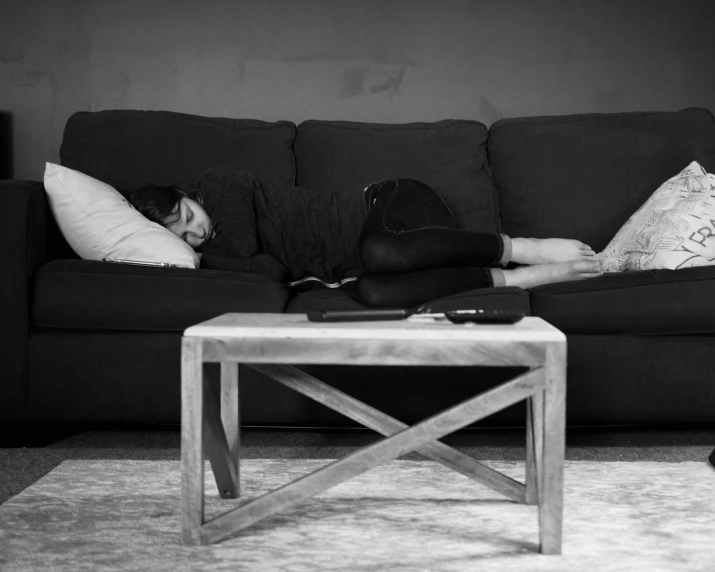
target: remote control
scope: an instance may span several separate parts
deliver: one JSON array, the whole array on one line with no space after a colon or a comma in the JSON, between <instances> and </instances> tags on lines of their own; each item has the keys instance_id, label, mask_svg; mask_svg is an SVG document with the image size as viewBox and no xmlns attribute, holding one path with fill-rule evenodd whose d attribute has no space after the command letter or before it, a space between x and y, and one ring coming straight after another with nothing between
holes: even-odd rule
<instances>
[{"instance_id":1,"label":"remote control","mask_svg":"<svg viewBox=\"0 0 715 572\"><path fill-rule=\"evenodd\" d=\"M401 320L407 318L410 313L406 310L401 310L367 310L345 311L308 311L307 316L309 321L318 322L341 322L364 321Z\"/></svg>"}]
</instances>

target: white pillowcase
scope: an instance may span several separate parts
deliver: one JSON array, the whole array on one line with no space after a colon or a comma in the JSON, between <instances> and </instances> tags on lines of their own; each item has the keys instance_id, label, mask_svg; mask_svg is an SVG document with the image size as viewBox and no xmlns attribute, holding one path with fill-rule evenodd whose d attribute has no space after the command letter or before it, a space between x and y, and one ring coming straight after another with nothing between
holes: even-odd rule
<instances>
[{"instance_id":1,"label":"white pillowcase","mask_svg":"<svg viewBox=\"0 0 715 572\"><path fill-rule=\"evenodd\" d=\"M109 185L77 171L47 162L44 177L44 185L54 217L66 241L81 258L91 260L101 260L105 257L139 261L167 263L181 267L198 268L200 258L188 244L159 224L150 221L139 212L117 191Z\"/></svg>"},{"instance_id":2,"label":"white pillowcase","mask_svg":"<svg viewBox=\"0 0 715 572\"><path fill-rule=\"evenodd\" d=\"M709 174L698 162L693 161L688 167L661 185L639 209L627 221L604 250L598 254L605 272L658 269L678 269L715 264L715 175Z\"/></svg>"}]
</instances>

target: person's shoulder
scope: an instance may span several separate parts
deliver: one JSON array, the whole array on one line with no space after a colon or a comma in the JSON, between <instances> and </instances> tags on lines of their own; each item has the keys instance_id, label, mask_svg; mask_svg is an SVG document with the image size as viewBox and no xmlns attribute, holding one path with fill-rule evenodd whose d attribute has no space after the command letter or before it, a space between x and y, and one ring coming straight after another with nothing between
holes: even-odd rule
<instances>
[{"instance_id":1,"label":"person's shoulder","mask_svg":"<svg viewBox=\"0 0 715 572\"><path fill-rule=\"evenodd\" d=\"M194 188L201 197L205 208L209 214L218 207L222 210L231 204L243 202L249 197L258 183L254 176L250 173L234 169L219 167L214 167L204 171L198 178Z\"/></svg>"}]
</instances>

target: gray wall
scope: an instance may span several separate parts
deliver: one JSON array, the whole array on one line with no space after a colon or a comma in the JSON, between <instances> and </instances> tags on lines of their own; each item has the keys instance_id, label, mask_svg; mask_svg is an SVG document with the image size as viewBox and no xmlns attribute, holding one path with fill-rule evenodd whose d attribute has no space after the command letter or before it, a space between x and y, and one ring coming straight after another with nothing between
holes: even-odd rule
<instances>
[{"instance_id":1,"label":"gray wall","mask_svg":"<svg viewBox=\"0 0 715 572\"><path fill-rule=\"evenodd\" d=\"M0 109L14 114L15 178L41 179L45 161L57 162L63 127L68 117L77 110L152 109L237 118L286 119L298 123L308 118L387 122L431 121L446 118L471 118L490 124L499 118L529 115L640 110L675 110L692 105L715 109L715 31L715 1L711 0L186 0L0 0Z\"/></svg>"}]
</instances>

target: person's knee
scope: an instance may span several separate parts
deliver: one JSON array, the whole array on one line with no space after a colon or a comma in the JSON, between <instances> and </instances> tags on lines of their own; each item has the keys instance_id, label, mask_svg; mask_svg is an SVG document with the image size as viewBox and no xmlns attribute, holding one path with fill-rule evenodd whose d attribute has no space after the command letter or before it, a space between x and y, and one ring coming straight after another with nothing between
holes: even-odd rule
<instances>
[{"instance_id":1,"label":"person's knee","mask_svg":"<svg viewBox=\"0 0 715 572\"><path fill-rule=\"evenodd\" d=\"M372 307L378 307L385 306L389 302L386 298L384 285L378 276L362 274L356 282L356 294L359 302L365 306Z\"/></svg>"},{"instance_id":2,"label":"person's knee","mask_svg":"<svg viewBox=\"0 0 715 572\"><path fill-rule=\"evenodd\" d=\"M401 267L401 262L399 254L394 246L389 240L385 239L370 237L361 242L360 249L360 255L363 266L370 272L379 273L400 271Z\"/></svg>"}]
</instances>

